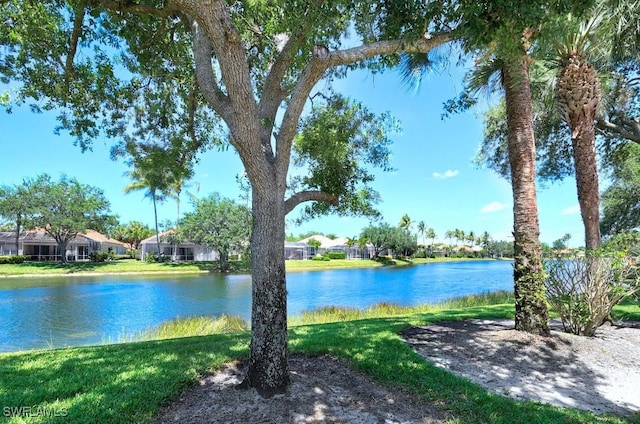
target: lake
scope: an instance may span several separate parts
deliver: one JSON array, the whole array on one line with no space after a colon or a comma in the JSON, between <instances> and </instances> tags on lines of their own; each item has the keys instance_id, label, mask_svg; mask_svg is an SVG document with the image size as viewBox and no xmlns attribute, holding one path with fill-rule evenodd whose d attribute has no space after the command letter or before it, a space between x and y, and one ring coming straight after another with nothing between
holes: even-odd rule
<instances>
[{"instance_id":1,"label":"lake","mask_svg":"<svg viewBox=\"0 0 640 424\"><path fill-rule=\"evenodd\" d=\"M0 279L0 352L30 349L110 343L129 339L162 322L178 317L228 314L241 316L249 322L251 307L251 280L249 275L194 274L196 275L67 277ZM288 315L298 315L302 311L330 305L363 308L382 302L412 305L437 302L458 296L513 289L512 263L505 260L438 263L403 267L296 272L287 274L288 294Z\"/></svg>"}]
</instances>

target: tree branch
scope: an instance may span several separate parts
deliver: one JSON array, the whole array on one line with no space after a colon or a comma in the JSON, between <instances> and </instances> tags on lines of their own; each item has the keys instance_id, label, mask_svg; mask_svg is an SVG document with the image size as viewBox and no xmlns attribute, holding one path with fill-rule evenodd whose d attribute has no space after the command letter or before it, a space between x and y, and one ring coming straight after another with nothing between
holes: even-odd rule
<instances>
[{"instance_id":1,"label":"tree branch","mask_svg":"<svg viewBox=\"0 0 640 424\"><path fill-rule=\"evenodd\" d=\"M210 41L204 31L200 28L198 23L194 21L192 25L193 43L193 48L197 82L206 100L217 113L226 121L230 116L229 105L229 101L227 97L222 91L216 78L211 63L212 47Z\"/></svg>"},{"instance_id":2,"label":"tree branch","mask_svg":"<svg viewBox=\"0 0 640 424\"><path fill-rule=\"evenodd\" d=\"M197 107L197 100L196 87L194 86L189 96L188 122L189 134L195 149L199 149L203 145L203 141L198 138L195 129L195 114ZM197 81L194 83L197 84Z\"/></svg>"},{"instance_id":3,"label":"tree branch","mask_svg":"<svg viewBox=\"0 0 640 424\"><path fill-rule=\"evenodd\" d=\"M260 126L247 57L238 29L234 26L227 3L223 0L209 0L206 7L201 7L201 2L192 0L172 0L171 5L182 10L199 25L202 36L207 38L211 48L209 55L213 52L220 68L221 76L226 92L226 113L221 116L229 128L231 142L237 150L251 177L252 183L267 179L268 175L265 166L273 161L273 153L270 146L262 146L260 138Z\"/></svg>"},{"instance_id":4,"label":"tree branch","mask_svg":"<svg viewBox=\"0 0 640 424\"><path fill-rule=\"evenodd\" d=\"M84 4L81 4L76 7L75 13L73 30L71 35L70 44L69 50L66 57L66 61L64 70L67 81L69 81L70 77L74 76L73 64L76 53L79 40L82 33L82 25L83 23L85 10L84 9Z\"/></svg>"},{"instance_id":5,"label":"tree branch","mask_svg":"<svg viewBox=\"0 0 640 424\"><path fill-rule=\"evenodd\" d=\"M599 116L596 120L596 127L601 130L607 132L616 134L623 138L640 144L640 126L634 120L633 122L637 125L633 125L630 127L634 130L630 131L623 126L616 124L605 119Z\"/></svg>"},{"instance_id":6,"label":"tree branch","mask_svg":"<svg viewBox=\"0 0 640 424\"><path fill-rule=\"evenodd\" d=\"M295 57L295 54L300 42L303 39L305 32L301 31L288 39L271 67L265 83L258 107L258 111L262 126L262 133L261 138L270 143L271 136L275 122L275 116L280 105L286 97L287 91L282 88L282 83L288 69L291 65Z\"/></svg>"},{"instance_id":7,"label":"tree branch","mask_svg":"<svg viewBox=\"0 0 640 424\"><path fill-rule=\"evenodd\" d=\"M285 215L292 211L296 206L304 202L311 201L320 201L329 203L332 205L337 206L339 202L337 196L332 194L320 191L303 191L297 193L293 195L285 201Z\"/></svg>"},{"instance_id":8,"label":"tree branch","mask_svg":"<svg viewBox=\"0 0 640 424\"><path fill-rule=\"evenodd\" d=\"M133 3L126 1L116 1L92 0L86 4L90 6L97 6L114 11L124 12L138 14L147 14L164 18L171 16L177 12L177 10L166 6L162 8L157 8L152 6L141 4Z\"/></svg>"},{"instance_id":9,"label":"tree branch","mask_svg":"<svg viewBox=\"0 0 640 424\"><path fill-rule=\"evenodd\" d=\"M421 53L426 53L434 48L451 40L453 32L447 32L411 41L395 40L375 42L348 49L331 52L326 47L313 50L317 57L313 57L299 79L293 91L278 134L276 147L277 153L277 167L283 179L286 179L286 172L290 160L291 148L301 114L307 99L312 89L323 76L326 70L331 67L359 62L375 56L402 52Z\"/></svg>"}]
</instances>

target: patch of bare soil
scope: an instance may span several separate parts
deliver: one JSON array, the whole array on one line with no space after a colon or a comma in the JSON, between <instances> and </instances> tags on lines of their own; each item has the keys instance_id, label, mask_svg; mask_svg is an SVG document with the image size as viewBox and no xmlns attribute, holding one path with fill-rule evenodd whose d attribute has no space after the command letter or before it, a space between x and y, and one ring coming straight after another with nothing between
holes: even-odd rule
<instances>
[{"instance_id":1,"label":"patch of bare soil","mask_svg":"<svg viewBox=\"0 0 640 424\"><path fill-rule=\"evenodd\" d=\"M606 325L599 328L595 337L584 337L563 333L560 322L552 321L552 337L538 336L513 330L513 320L466 320L453 322L444 322L407 330L403 335L408 343L423 357L436 365L475 382L496 393L520 400L529 399L564 407L583 409L599 413L612 413L618 415L638 415L640 410L640 323L627 323L623 325Z\"/></svg>"},{"instance_id":2,"label":"patch of bare soil","mask_svg":"<svg viewBox=\"0 0 640 424\"><path fill-rule=\"evenodd\" d=\"M253 389L237 389L246 371L244 364L229 364L217 373L200 380L199 384L186 390L179 399L163 408L155 422L162 423L326 423L441 423L443 417L438 410L414 396L399 390L390 390L351 369L345 362L327 356L315 357L291 357L290 362L291 384L286 394L264 399Z\"/></svg>"}]
</instances>

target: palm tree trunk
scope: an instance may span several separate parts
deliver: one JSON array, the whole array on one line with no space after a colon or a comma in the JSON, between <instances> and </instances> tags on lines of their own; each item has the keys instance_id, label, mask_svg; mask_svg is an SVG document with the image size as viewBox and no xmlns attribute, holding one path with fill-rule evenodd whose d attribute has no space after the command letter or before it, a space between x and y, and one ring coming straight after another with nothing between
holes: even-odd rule
<instances>
[{"instance_id":1,"label":"palm tree trunk","mask_svg":"<svg viewBox=\"0 0 640 424\"><path fill-rule=\"evenodd\" d=\"M177 207L177 217L175 226L175 230L177 233L180 217L180 193L181 192L177 191L177 197L176 201ZM173 256L172 260L177 260L177 251L178 247L177 238L174 242L173 252Z\"/></svg>"},{"instance_id":2,"label":"palm tree trunk","mask_svg":"<svg viewBox=\"0 0 640 424\"><path fill-rule=\"evenodd\" d=\"M548 323L548 314L545 295L544 276L542 266L535 178L535 142L532 118L529 79L528 58L523 50L521 57L510 61L503 68L503 82L505 91L508 134L508 149L511 171L514 211L514 247L515 251L514 276L514 287L516 303L515 329L545 335L550 334Z\"/></svg>"},{"instance_id":3,"label":"palm tree trunk","mask_svg":"<svg viewBox=\"0 0 640 424\"><path fill-rule=\"evenodd\" d=\"M152 195L152 199L154 210L154 219L156 235L156 240L158 253L158 257L157 260L160 261L161 257L161 248L159 234L158 222L157 213L157 209L155 192L153 192Z\"/></svg>"},{"instance_id":4,"label":"palm tree trunk","mask_svg":"<svg viewBox=\"0 0 640 424\"><path fill-rule=\"evenodd\" d=\"M576 136L572 137L573 153L575 165L577 190L580 208L585 230L585 245L587 249L596 249L600 247L601 243L601 238L599 216L600 196L599 189L598 172L596 160L595 137L595 125L593 119L589 122L585 122L578 130Z\"/></svg>"},{"instance_id":5,"label":"palm tree trunk","mask_svg":"<svg viewBox=\"0 0 640 424\"><path fill-rule=\"evenodd\" d=\"M601 244L599 213L600 200L595 139L595 120L601 96L601 91L598 75L595 69L586 59L582 53L572 53L563 60L563 67L558 77L556 88L556 96L559 109L563 118L571 129L572 146L578 196L585 232L585 243L587 249L597 249Z\"/></svg>"}]
</instances>

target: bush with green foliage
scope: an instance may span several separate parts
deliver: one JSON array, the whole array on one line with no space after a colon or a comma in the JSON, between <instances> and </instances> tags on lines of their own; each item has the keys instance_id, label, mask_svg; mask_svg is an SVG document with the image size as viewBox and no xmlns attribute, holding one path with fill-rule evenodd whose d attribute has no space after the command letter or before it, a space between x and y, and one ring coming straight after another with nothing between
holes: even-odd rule
<instances>
[{"instance_id":1,"label":"bush with green foliage","mask_svg":"<svg viewBox=\"0 0 640 424\"><path fill-rule=\"evenodd\" d=\"M311 258L311 260L318 261L330 261L330 258L326 256L320 256L316 255Z\"/></svg>"},{"instance_id":2,"label":"bush with green foliage","mask_svg":"<svg viewBox=\"0 0 640 424\"><path fill-rule=\"evenodd\" d=\"M547 298L550 304L560 315L565 331L578 335L593 336L598 328L609 318L613 307L622 300L632 295L640 290L640 272L633 259L624 253L600 249L588 251L583 255L575 254L571 257L557 255L545 261Z\"/></svg>"},{"instance_id":3,"label":"bush with green foliage","mask_svg":"<svg viewBox=\"0 0 640 424\"><path fill-rule=\"evenodd\" d=\"M89 256L91 262L104 262L110 260L114 260L115 256L115 254L113 251L109 252L103 250L101 251L95 251L90 253Z\"/></svg>"},{"instance_id":4,"label":"bush with green foliage","mask_svg":"<svg viewBox=\"0 0 640 424\"><path fill-rule=\"evenodd\" d=\"M0 256L0 264L19 264L24 262L30 258L29 256L25 255L12 255L8 256Z\"/></svg>"},{"instance_id":5,"label":"bush with green foliage","mask_svg":"<svg viewBox=\"0 0 640 424\"><path fill-rule=\"evenodd\" d=\"M325 252L323 256L328 258L329 259L343 260L346 259L346 255L345 252L332 252L328 251L330 252Z\"/></svg>"}]
</instances>

